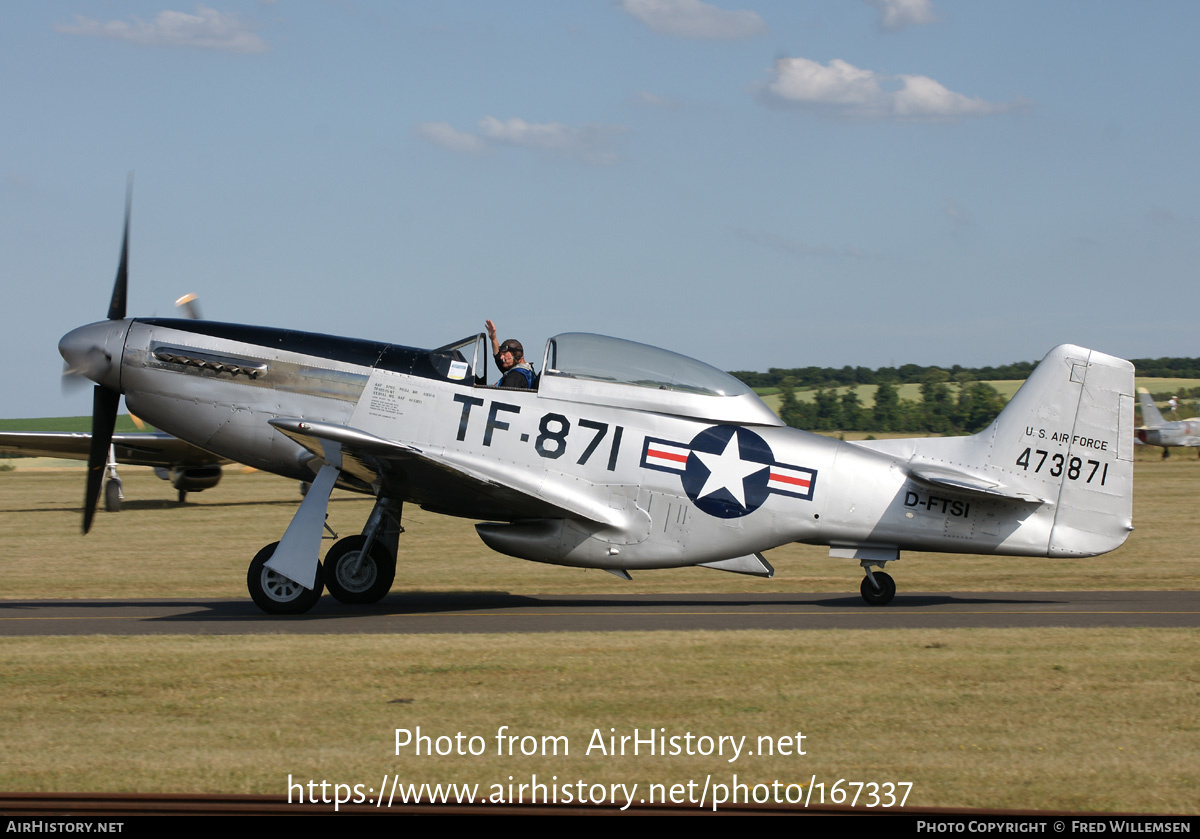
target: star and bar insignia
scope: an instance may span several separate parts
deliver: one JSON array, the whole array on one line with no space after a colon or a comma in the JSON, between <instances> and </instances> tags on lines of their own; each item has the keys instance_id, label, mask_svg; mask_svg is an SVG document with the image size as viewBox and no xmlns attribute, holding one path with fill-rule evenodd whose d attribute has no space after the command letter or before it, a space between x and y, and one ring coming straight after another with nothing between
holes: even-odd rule
<instances>
[{"instance_id":1,"label":"star and bar insignia","mask_svg":"<svg viewBox=\"0 0 1200 839\"><path fill-rule=\"evenodd\" d=\"M816 482L817 470L777 462L768 444L755 432L736 426L714 426L700 432L688 443L646 437L640 465L647 468L680 474L684 490L691 501L702 511L721 518L737 518L756 511L773 492L805 500L812 500Z\"/></svg>"}]
</instances>

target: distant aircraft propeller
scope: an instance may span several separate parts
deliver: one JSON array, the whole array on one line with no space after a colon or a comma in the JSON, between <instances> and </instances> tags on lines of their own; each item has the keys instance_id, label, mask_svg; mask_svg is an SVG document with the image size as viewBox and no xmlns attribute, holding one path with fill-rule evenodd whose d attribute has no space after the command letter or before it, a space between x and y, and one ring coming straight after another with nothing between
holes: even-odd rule
<instances>
[{"instance_id":1,"label":"distant aircraft propeller","mask_svg":"<svg viewBox=\"0 0 1200 839\"><path fill-rule=\"evenodd\" d=\"M198 320L202 319L199 308L197 295L193 293L188 293L176 300L174 304L182 310L186 318Z\"/></svg>"}]
</instances>

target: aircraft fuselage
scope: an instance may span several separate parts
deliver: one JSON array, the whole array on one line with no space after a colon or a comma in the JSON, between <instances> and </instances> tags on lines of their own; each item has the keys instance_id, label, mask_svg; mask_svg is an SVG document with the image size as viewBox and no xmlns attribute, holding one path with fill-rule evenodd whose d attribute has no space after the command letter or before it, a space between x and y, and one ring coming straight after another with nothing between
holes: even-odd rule
<instances>
[{"instance_id":1,"label":"aircraft fuselage","mask_svg":"<svg viewBox=\"0 0 1200 839\"><path fill-rule=\"evenodd\" d=\"M95 323L67 335L62 344L100 345L120 361L101 383L124 392L129 409L160 429L229 459L297 480L311 481L322 462L272 422L285 417L349 428L418 452L422 460L409 466L363 453L341 464L342 485L411 502L438 512L493 522L479 526L480 536L494 549L527 559L575 566L628 569L684 566L732 560L795 541L829 545L847 557L895 559L900 549L1029 555L1084 554L1110 550L1128 534L1128 521L1115 521L1092 547L1061 549L1055 536L1058 496L1041 490L1066 480L1116 496L1127 469L1116 469L1118 442L1110 428L1085 439L1098 444L1085 450L1071 441L1019 440L1016 432L977 445L1002 453L977 471L1004 484L1028 485L1029 499L993 496L918 479L908 467L914 453L882 451L781 426L769 413L734 413L740 420L607 404L582 382L545 378L539 391L479 387L463 362L427 350L278 329L188 320L136 319ZM940 459L953 466L960 459L951 446ZM479 476L476 485L464 486L460 476ZM646 387L648 403L661 394Z\"/></svg>"}]
</instances>

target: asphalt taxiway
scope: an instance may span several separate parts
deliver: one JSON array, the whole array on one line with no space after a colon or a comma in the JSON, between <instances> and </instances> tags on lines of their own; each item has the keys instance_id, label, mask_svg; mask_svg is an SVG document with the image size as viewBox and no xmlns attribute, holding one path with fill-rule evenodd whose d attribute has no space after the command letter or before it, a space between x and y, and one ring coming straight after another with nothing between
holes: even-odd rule
<instances>
[{"instance_id":1,"label":"asphalt taxiway","mask_svg":"<svg viewBox=\"0 0 1200 839\"><path fill-rule=\"evenodd\" d=\"M984 592L904 593L886 607L870 607L856 594L820 593L641 595L522 595L503 592L460 591L456 592L393 593L372 606L344 606L326 595L309 614L297 616L267 616L248 599L189 599L0 601L0 637L68 635L238 634L281 633L313 634L366 633L380 634L704 630L754 630L1053 627L1200 627L1200 591Z\"/></svg>"}]
</instances>

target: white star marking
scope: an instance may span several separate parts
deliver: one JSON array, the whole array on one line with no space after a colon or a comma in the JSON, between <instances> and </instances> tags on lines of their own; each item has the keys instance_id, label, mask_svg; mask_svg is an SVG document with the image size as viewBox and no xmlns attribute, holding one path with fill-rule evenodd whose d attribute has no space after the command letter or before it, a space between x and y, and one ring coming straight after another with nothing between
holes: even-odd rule
<instances>
[{"instance_id":1,"label":"white star marking","mask_svg":"<svg viewBox=\"0 0 1200 839\"><path fill-rule=\"evenodd\" d=\"M702 489L698 494L698 498L710 495L722 489L728 490L743 508L747 507L745 498L744 483L745 478L768 467L766 464L742 460L736 431L731 437L722 453L717 454L696 450L692 452L711 471Z\"/></svg>"}]
</instances>

